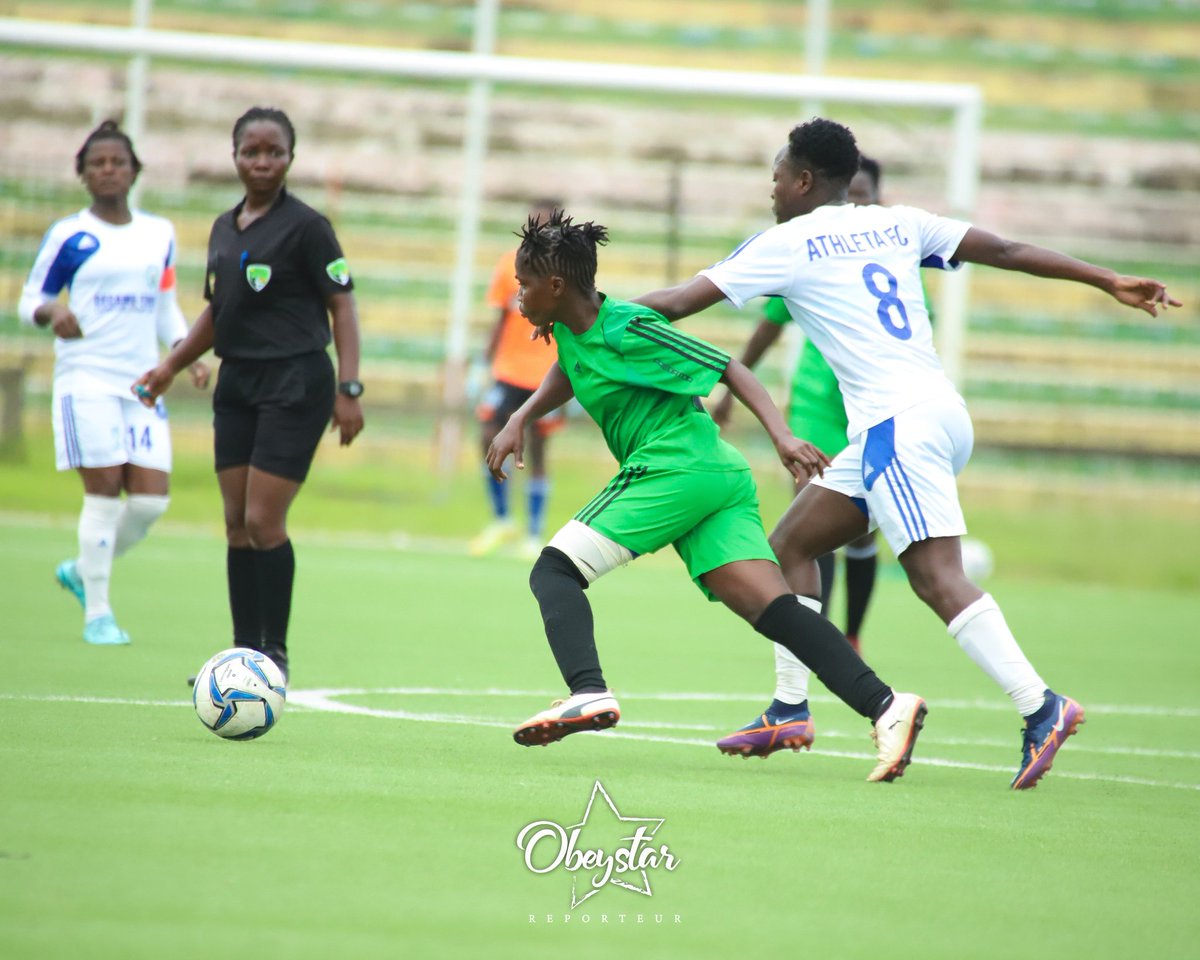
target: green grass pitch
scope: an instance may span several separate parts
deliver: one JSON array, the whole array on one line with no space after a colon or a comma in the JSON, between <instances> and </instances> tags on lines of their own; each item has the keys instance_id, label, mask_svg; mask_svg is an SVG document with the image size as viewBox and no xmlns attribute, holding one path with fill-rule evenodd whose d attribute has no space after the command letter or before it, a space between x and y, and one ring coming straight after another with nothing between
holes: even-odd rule
<instances>
[{"instance_id":1,"label":"green grass pitch","mask_svg":"<svg viewBox=\"0 0 1200 960\"><path fill-rule=\"evenodd\" d=\"M708 958L781 948L812 957L1006 958L1034 949L1070 958L1192 957L1199 926L1194 908L1200 774L1196 600L1191 593L994 578L988 583L1042 674L1088 707L1088 721L1037 790L1017 795L1006 789L1019 753L1018 717L897 578L882 579L866 636L868 658L888 681L926 695L931 710L910 771L891 786L864 783L871 764L867 725L815 684L816 745L811 753L748 761L720 756L712 741L750 718L772 689L768 645L727 611L703 601L672 556L647 558L592 588L602 658L625 714L617 731L526 750L512 743L508 728L545 704L561 687L519 561L501 558L471 562L459 552L296 535L299 567L293 625L294 690L278 729L254 743L224 743L199 725L183 680L227 641L221 540L164 527L117 566L113 601L135 642L128 648L86 648L77 605L52 579L54 564L74 551L71 525L8 515L0 526L0 571L5 611L0 680L0 956L13 959L249 956L399 958L445 957ZM515 837L531 821L577 824L598 780L622 817L663 820L654 837L677 861L645 872L651 894L610 884L572 910L573 875L561 868L540 875L527 869ZM614 848L629 827L597 800L580 846Z\"/></svg>"}]
</instances>

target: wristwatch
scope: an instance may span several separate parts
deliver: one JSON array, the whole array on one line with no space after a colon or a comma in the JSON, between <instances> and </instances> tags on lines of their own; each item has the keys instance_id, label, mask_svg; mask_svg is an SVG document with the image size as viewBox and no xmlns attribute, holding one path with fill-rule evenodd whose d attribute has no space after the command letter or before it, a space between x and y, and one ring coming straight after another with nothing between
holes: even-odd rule
<instances>
[{"instance_id":1,"label":"wristwatch","mask_svg":"<svg viewBox=\"0 0 1200 960\"><path fill-rule=\"evenodd\" d=\"M339 393L350 398L358 398L364 393L364 387L361 381L357 380L340 381L337 388Z\"/></svg>"}]
</instances>

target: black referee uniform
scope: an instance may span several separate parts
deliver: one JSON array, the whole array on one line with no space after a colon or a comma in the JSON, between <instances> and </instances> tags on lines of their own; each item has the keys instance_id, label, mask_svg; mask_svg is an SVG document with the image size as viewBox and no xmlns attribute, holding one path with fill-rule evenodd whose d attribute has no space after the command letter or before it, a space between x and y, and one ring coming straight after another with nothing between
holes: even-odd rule
<instances>
[{"instance_id":1,"label":"black referee uniform","mask_svg":"<svg viewBox=\"0 0 1200 960\"><path fill-rule=\"evenodd\" d=\"M347 265L331 224L323 215L283 190L271 210L242 230L236 225L242 204L216 218L210 235L205 290L212 309L215 354L222 360L213 399L215 470L245 465L298 482L304 482L320 439L332 418L337 382L327 348L332 339L326 298L353 289Z\"/></svg>"}]
</instances>

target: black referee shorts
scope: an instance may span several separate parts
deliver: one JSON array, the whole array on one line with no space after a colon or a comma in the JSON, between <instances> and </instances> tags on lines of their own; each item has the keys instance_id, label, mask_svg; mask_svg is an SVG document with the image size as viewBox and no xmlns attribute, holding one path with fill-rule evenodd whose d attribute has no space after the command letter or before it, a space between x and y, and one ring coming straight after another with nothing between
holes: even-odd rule
<instances>
[{"instance_id":1,"label":"black referee shorts","mask_svg":"<svg viewBox=\"0 0 1200 960\"><path fill-rule=\"evenodd\" d=\"M213 397L215 470L245 465L297 482L304 482L320 439L330 423L334 405L336 386L332 360L324 351L288 358L267 360L223 359Z\"/></svg>"}]
</instances>

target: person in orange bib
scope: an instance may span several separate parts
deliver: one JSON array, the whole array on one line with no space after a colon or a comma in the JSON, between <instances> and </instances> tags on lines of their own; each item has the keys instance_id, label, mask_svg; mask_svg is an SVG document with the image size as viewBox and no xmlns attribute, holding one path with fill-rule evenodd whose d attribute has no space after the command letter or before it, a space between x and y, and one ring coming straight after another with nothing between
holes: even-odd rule
<instances>
[{"instance_id":1,"label":"person in orange bib","mask_svg":"<svg viewBox=\"0 0 1200 960\"><path fill-rule=\"evenodd\" d=\"M529 325L517 308L518 285L515 276L516 249L502 256L494 269L486 300L497 312L486 354L493 382L483 395L476 412L481 425L481 447L485 454L498 432L541 383L556 357L554 348L540 338L531 341ZM510 515L507 487L496 480L488 470L483 471L492 520L470 543L470 553L475 556L487 555L516 540L519 554L533 559L541 552L549 482L545 453L550 435L562 427L566 418L560 408L531 424L526 450L531 474L526 481L527 525L523 536ZM559 203L546 198L531 205L530 217L547 220Z\"/></svg>"}]
</instances>

